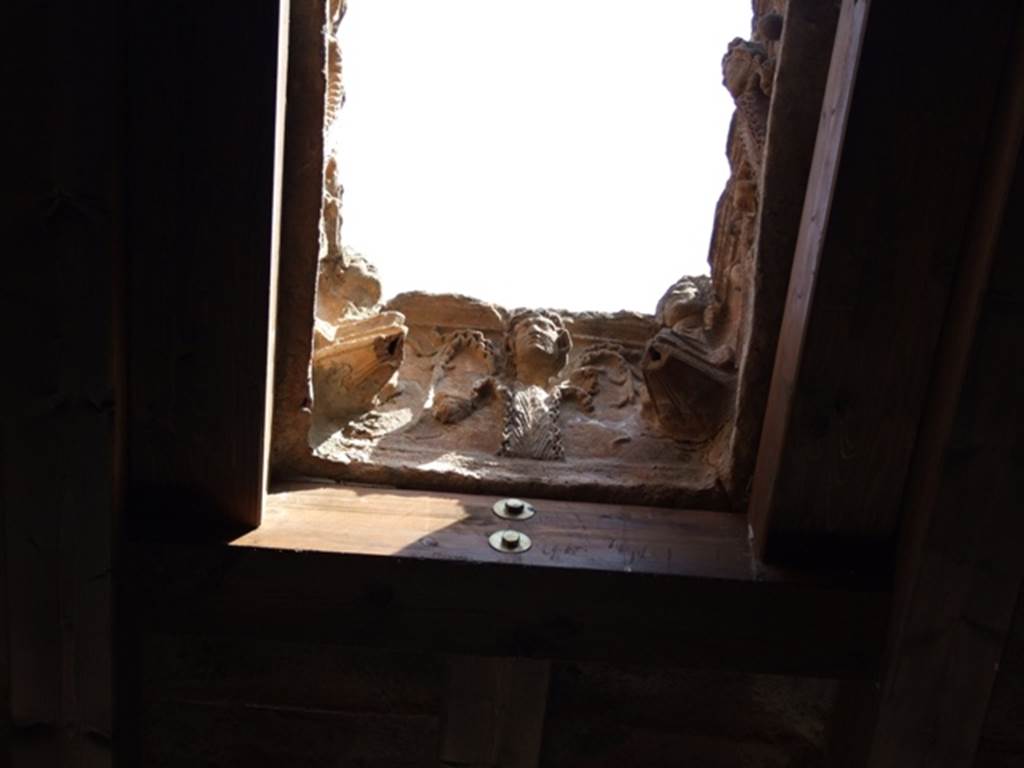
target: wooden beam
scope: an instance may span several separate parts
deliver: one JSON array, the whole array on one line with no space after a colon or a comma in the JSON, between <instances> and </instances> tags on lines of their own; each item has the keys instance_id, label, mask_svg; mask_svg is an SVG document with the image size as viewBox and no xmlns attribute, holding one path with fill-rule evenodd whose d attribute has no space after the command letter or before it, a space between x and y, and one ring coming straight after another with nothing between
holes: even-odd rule
<instances>
[{"instance_id":1,"label":"wooden beam","mask_svg":"<svg viewBox=\"0 0 1024 768\"><path fill-rule=\"evenodd\" d=\"M550 676L550 662L524 659L500 659L458 656L448 658L448 681L440 761L442 765L466 768L534 768L539 764Z\"/></svg>"},{"instance_id":2,"label":"wooden beam","mask_svg":"<svg viewBox=\"0 0 1024 768\"><path fill-rule=\"evenodd\" d=\"M121 494L122 412L126 404L119 334L122 328L125 208L123 181L125 115L123 9L115 4L12 4L12 34L8 40L11 87L6 99L17 150L9 153L3 228L5 249L11 256L0 285L0 313L7 335L3 399L8 405L0 422L0 761L0 765L33 768L63 765L112 765L113 702L112 553Z\"/></svg>"},{"instance_id":3,"label":"wooden beam","mask_svg":"<svg viewBox=\"0 0 1024 768\"><path fill-rule=\"evenodd\" d=\"M924 0L893 4L845 0L791 280L755 474L750 513L757 554L772 561L870 559L884 569L891 554L910 461L975 192L982 178L982 167L1014 10L1013 4L986 4L965 15L941 13ZM957 39L956 66L937 79L924 53L939 39Z\"/></svg>"},{"instance_id":4,"label":"wooden beam","mask_svg":"<svg viewBox=\"0 0 1024 768\"><path fill-rule=\"evenodd\" d=\"M761 558L766 554L772 514L776 496L776 480L781 469L793 406L794 382L803 354L810 309L824 248L824 241L830 214L870 6L870 0L860 3L844 0L840 12L804 205L793 261L766 411L760 439L749 511L756 549Z\"/></svg>"},{"instance_id":5,"label":"wooden beam","mask_svg":"<svg viewBox=\"0 0 1024 768\"><path fill-rule=\"evenodd\" d=\"M446 493L435 493L311 483L293 483L277 487L267 498L263 526L232 541L234 547L463 561L533 566L696 576L746 580L753 578L744 517L733 513L543 500L535 500L537 515L518 523L497 518L491 505L501 497ZM516 556L491 549L486 539L491 533L504 528L518 529L532 537L532 548Z\"/></svg>"},{"instance_id":6,"label":"wooden beam","mask_svg":"<svg viewBox=\"0 0 1024 768\"><path fill-rule=\"evenodd\" d=\"M975 759L975 766L1010 766L1024 762L1024 709L1020 706L1024 698L1024 588L1018 595L1017 604L992 691Z\"/></svg>"},{"instance_id":7,"label":"wooden beam","mask_svg":"<svg viewBox=\"0 0 1024 768\"><path fill-rule=\"evenodd\" d=\"M326 65L324 32L329 4L321 0L291 0L288 72L283 187L287 192L282 201L277 307L274 340L274 378L269 473L273 479L287 473L288 456L309 452L308 441L310 397L309 367L312 351L314 308L320 241L319 233L323 193L325 76Z\"/></svg>"},{"instance_id":8,"label":"wooden beam","mask_svg":"<svg viewBox=\"0 0 1024 768\"><path fill-rule=\"evenodd\" d=\"M839 15L839 4L808 0L788 0L785 6L785 20L772 93L772 107L769 113L752 283L756 288L749 297L749 336L738 374L733 434L730 440L732 471L722 479L735 509L747 508L786 297L814 152Z\"/></svg>"},{"instance_id":9,"label":"wooden beam","mask_svg":"<svg viewBox=\"0 0 1024 768\"><path fill-rule=\"evenodd\" d=\"M909 481L894 613L876 726L870 738L870 767L921 766L947 768L972 766L1024 573L1024 517L1024 500L1020 480L1024 473L1024 414L1019 403L1024 387L1024 268L1020 257L1024 244L1024 163L1020 154L1024 132L1024 10L1018 4L1012 52L999 80L1000 100L954 296L943 332L931 393Z\"/></svg>"},{"instance_id":10,"label":"wooden beam","mask_svg":"<svg viewBox=\"0 0 1024 768\"><path fill-rule=\"evenodd\" d=\"M855 678L876 676L889 599L883 586L851 583L844 574L812 576L751 567L744 519L731 513L637 508L544 501L538 517L521 525L534 537L534 548L521 557L492 551L485 536L502 525L490 509L495 498L411 493L370 489L311 486L269 498L262 528L230 542L180 539L167 529L132 546L132 596L128 600L143 626L212 634L262 634L346 645L456 654L545 659L599 659Z\"/></svg>"},{"instance_id":11,"label":"wooden beam","mask_svg":"<svg viewBox=\"0 0 1024 768\"><path fill-rule=\"evenodd\" d=\"M279 60L280 2L251 5L229 2L182 8L176 5L129 10L130 170L128 184L131 263L129 293L130 414L129 419L129 504L135 514L172 514L184 508L245 526L257 526L264 487L264 419L267 390L269 313L275 216Z\"/></svg>"}]
</instances>

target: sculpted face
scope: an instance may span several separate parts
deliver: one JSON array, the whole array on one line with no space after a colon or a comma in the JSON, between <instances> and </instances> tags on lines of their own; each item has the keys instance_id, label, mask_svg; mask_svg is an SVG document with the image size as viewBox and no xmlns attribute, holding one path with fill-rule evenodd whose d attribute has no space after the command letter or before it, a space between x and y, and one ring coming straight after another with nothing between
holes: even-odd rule
<instances>
[{"instance_id":1,"label":"sculpted face","mask_svg":"<svg viewBox=\"0 0 1024 768\"><path fill-rule=\"evenodd\" d=\"M533 315L519 322L514 330L514 345L517 356L539 352L550 355L557 355L559 329L551 319L538 315Z\"/></svg>"},{"instance_id":2,"label":"sculpted face","mask_svg":"<svg viewBox=\"0 0 1024 768\"><path fill-rule=\"evenodd\" d=\"M761 68L766 56L764 48L758 43L753 43L737 38L729 44L727 52L722 61L723 83L734 98L738 98L751 86L755 79L762 76Z\"/></svg>"},{"instance_id":3,"label":"sculpted face","mask_svg":"<svg viewBox=\"0 0 1024 768\"><path fill-rule=\"evenodd\" d=\"M657 312L658 318L664 326L672 328L681 323L686 327L695 329L701 325L701 317L708 303L711 291L710 278L706 276L684 276L669 288L665 295L658 301Z\"/></svg>"},{"instance_id":4,"label":"sculpted face","mask_svg":"<svg viewBox=\"0 0 1024 768\"><path fill-rule=\"evenodd\" d=\"M727 89L733 97L738 97L746 90L752 67L749 55L740 49L732 48L723 59L723 82Z\"/></svg>"},{"instance_id":5,"label":"sculpted face","mask_svg":"<svg viewBox=\"0 0 1024 768\"><path fill-rule=\"evenodd\" d=\"M516 320L511 328L510 351L514 358L517 375L524 382L542 385L552 376L563 368L567 360L570 342L568 333L562 324L553 318L541 313L528 313Z\"/></svg>"}]
</instances>

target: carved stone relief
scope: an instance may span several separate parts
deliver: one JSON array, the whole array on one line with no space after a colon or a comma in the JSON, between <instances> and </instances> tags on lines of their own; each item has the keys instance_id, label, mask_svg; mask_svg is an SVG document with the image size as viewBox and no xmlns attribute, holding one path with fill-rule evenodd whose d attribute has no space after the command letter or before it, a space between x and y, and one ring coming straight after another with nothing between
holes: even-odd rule
<instances>
[{"instance_id":1,"label":"carved stone relief","mask_svg":"<svg viewBox=\"0 0 1024 768\"><path fill-rule=\"evenodd\" d=\"M312 375L314 400L319 411L332 420L351 419L372 409L378 402L378 397L401 365L406 330L401 313L379 311L380 285L374 269L360 255L346 249L338 259L322 259L320 266L313 348Z\"/></svg>"},{"instance_id":2,"label":"carved stone relief","mask_svg":"<svg viewBox=\"0 0 1024 768\"><path fill-rule=\"evenodd\" d=\"M341 48L337 33L347 8L346 0L327 0L326 68L326 82L324 112L324 164L321 219L322 251L327 259L342 259L341 209L343 190L338 170L336 126L340 111L346 99L342 74Z\"/></svg>"},{"instance_id":3,"label":"carved stone relief","mask_svg":"<svg viewBox=\"0 0 1024 768\"><path fill-rule=\"evenodd\" d=\"M726 144L731 173L717 205L709 257L711 276L684 276L671 287L658 303L657 316L663 329L649 342L642 366L654 407L665 430L684 438L701 441L712 441L731 417L738 361L746 344L747 329L744 323L752 289L753 264L768 121L774 78L776 49L782 33L783 17L771 3L763 3L762 13L755 18L753 40L735 39L729 43L722 62L723 84L736 103Z\"/></svg>"},{"instance_id":4,"label":"carved stone relief","mask_svg":"<svg viewBox=\"0 0 1024 768\"><path fill-rule=\"evenodd\" d=\"M371 268L358 256L346 251L349 267L339 270L328 264L322 269L313 367L314 403L311 442L315 455L348 467L349 477L370 479L384 469L407 473L429 471L452 477L455 485L482 482L549 487L607 489L642 488L643 499L668 502L697 487L714 488L713 477L706 467L691 462L700 445L666 432L654 414L639 365L646 341L659 330L653 318L631 313L608 315L527 309L514 312L466 297L415 293L400 295L384 306L379 303L379 285Z\"/></svg>"},{"instance_id":5,"label":"carved stone relief","mask_svg":"<svg viewBox=\"0 0 1024 768\"><path fill-rule=\"evenodd\" d=\"M535 489L539 493L663 503L690 501L696 488L717 492L720 436L733 415L738 364L749 332L743 322L749 301L771 98L782 25L781 0L756 0L752 39L729 42L722 61L723 83L736 104L726 146L731 173L716 208L709 258L710 275L684 276L668 289L651 316L632 313L577 313L537 309L510 310L463 296L408 293L381 304L381 286L375 271L363 257L341 246L339 170L330 143L325 161L321 259L312 362L313 406L310 442L315 457L346 468L342 476L362 481L414 482L442 476L451 489ZM328 50L328 130L341 104L340 56L336 44ZM345 3L332 0L332 24L341 18Z\"/></svg>"}]
</instances>

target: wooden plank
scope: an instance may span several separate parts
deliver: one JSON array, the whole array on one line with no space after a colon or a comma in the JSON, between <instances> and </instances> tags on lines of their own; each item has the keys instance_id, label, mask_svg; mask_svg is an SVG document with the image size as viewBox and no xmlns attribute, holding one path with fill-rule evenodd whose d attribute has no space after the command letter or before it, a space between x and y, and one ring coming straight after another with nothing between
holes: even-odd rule
<instances>
[{"instance_id":1,"label":"wooden plank","mask_svg":"<svg viewBox=\"0 0 1024 768\"><path fill-rule=\"evenodd\" d=\"M319 711L314 709L251 705L243 706L223 702L201 701L159 702L146 708L147 727L143 734L142 750L134 766L339 766L432 768L437 765L438 718L434 716L352 710Z\"/></svg>"},{"instance_id":2,"label":"wooden plank","mask_svg":"<svg viewBox=\"0 0 1024 768\"><path fill-rule=\"evenodd\" d=\"M987 368L971 370L964 394L972 400L959 409L957 433L943 463L947 475L924 541L892 641L892 653L872 766L905 765L908 753L930 756L931 762L918 761L917 765L971 765L1022 574L1020 553L1024 538L1019 512L1023 501L1018 486L1022 470L1018 438L1024 425L1014 401L1024 385L1020 362L1022 351L1018 333L986 327L992 334L976 354L988 357ZM976 380L987 375L990 384Z\"/></svg>"},{"instance_id":3,"label":"wooden plank","mask_svg":"<svg viewBox=\"0 0 1024 768\"><path fill-rule=\"evenodd\" d=\"M55 359L52 364L69 366L78 376L42 379L58 383L56 391L22 391L22 406L4 442L4 505L7 644L10 663L9 696L3 706L17 732L63 727L77 734L109 739L112 729L112 588L110 576L117 491L115 479L116 452L120 449L114 410L118 395L111 377L111 296L104 294L111 284L108 245L103 236L96 237L93 222L64 211L49 219L35 246L44 253L39 283L21 282L27 300L45 294L69 309L66 317L40 324L38 330ZM15 763L43 765L58 747L34 736L25 741L15 736L11 758ZM108 309L107 313L91 310L91 322L82 322L70 292ZM90 265L91 275L66 273L68 254L75 261ZM64 296L54 296L54 284L65 284ZM74 751L86 748L72 741L65 748ZM96 268L107 260L107 271Z\"/></svg>"},{"instance_id":4,"label":"wooden plank","mask_svg":"<svg viewBox=\"0 0 1024 768\"><path fill-rule=\"evenodd\" d=\"M207 701L240 706L264 706L282 710L353 711L367 713L441 716L445 675L444 660L425 653L399 654L367 649L344 649L318 642L286 642L260 635L231 637L143 634L132 638L139 655L139 674L147 681L138 707L161 701Z\"/></svg>"},{"instance_id":5,"label":"wooden plank","mask_svg":"<svg viewBox=\"0 0 1024 768\"><path fill-rule=\"evenodd\" d=\"M497 734L494 765L515 768L534 768L539 764L542 745L551 672L551 662L525 659L508 659L503 661L500 668L498 708L500 729Z\"/></svg>"},{"instance_id":6,"label":"wooden plank","mask_svg":"<svg viewBox=\"0 0 1024 768\"><path fill-rule=\"evenodd\" d=\"M889 601L884 585L851 583L844 575L796 574L751 568L742 522L729 513L669 513L667 519L645 521L643 511L609 507L603 518L593 504L549 514L548 531L538 534L538 545L522 559L490 551L482 541L492 496L469 502L417 502L417 495L367 489L314 489L339 492L339 507L306 515L297 504L280 513L272 499L262 528L230 542L177 537L169 530L131 544L131 595L125 597L141 627L154 631L264 636L414 652L548 659L642 660L647 663L856 678L876 675ZM388 537L388 527L410 534L402 545L384 554L370 547L374 527ZM545 543L576 535L575 549ZM373 523L374 493L381 496L379 522ZM671 561L662 535L674 536ZM619 541L623 550L598 557L600 549L615 550ZM450 523L454 515L465 515L465 522Z\"/></svg>"},{"instance_id":7,"label":"wooden plank","mask_svg":"<svg viewBox=\"0 0 1024 768\"><path fill-rule=\"evenodd\" d=\"M121 718L118 760L128 766L176 765L437 765L444 674L444 661L425 654L395 654L366 649L344 649L316 640L298 643L281 642L260 633L227 637L182 634L160 635L131 631L125 641L137 655L132 669L143 685L137 695L120 701L122 708L131 711L130 734Z\"/></svg>"},{"instance_id":8,"label":"wooden plank","mask_svg":"<svg viewBox=\"0 0 1024 768\"><path fill-rule=\"evenodd\" d=\"M61 748L59 735L47 732L43 734L33 734L32 738L20 740L12 744L8 765L12 768L61 768Z\"/></svg>"},{"instance_id":9,"label":"wooden plank","mask_svg":"<svg viewBox=\"0 0 1024 768\"><path fill-rule=\"evenodd\" d=\"M844 142L871 1L844 0L841 7L803 210L793 260L768 399L761 433L748 513L758 553L763 557L767 547L769 521L775 497L775 483L782 466L783 451L787 438L793 403L794 380L804 349L806 328L823 252L825 234L830 216L840 158Z\"/></svg>"},{"instance_id":10,"label":"wooden plank","mask_svg":"<svg viewBox=\"0 0 1024 768\"><path fill-rule=\"evenodd\" d=\"M907 491L907 510L891 632L877 725L871 739L870 766L972 766L1024 574L1024 528L1022 491L1024 415L1018 402L1024 387L1024 339L1020 332L1024 318L1024 269L1019 255L1024 247L1024 162L1020 153L1024 134L1024 9L1018 3L1012 51L1000 81L1000 106L989 146L983 184L979 188L956 291L945 327L925 424Z\"/></svg>"},{"instance_id":11,"label":"wooden plank","mask_svg":"<svg viewBox=\"0 0 1024 768\"><path fill-rule=\"evenodd\" d=\"M785 23L776 69L766 142L752 285L756 286L748 302L750 336L740 364L733 431L730 441L732 473L723 479L734 508L743 509L747 507L790 276L815 147L815 139L823 113L822 108L839 15L839 3L824 3L817 0L789 0L785 6Z\"/></svg>"},{"instance_id":12,"label":"wooden plank","mask_svg":"<svg viewBox=\"0 0 1024 768\"><path fill-rule=\"evenodd\" d=\"M274 401L275 369L277 345L276 329L277 325L282 235L282 220L285 150L286 111L289 82L288 74L290 53L291 31L290 25L292 13L291 0L279 0L278 17L278 41L275 102L274 144L270 252L270 272L268 276L267 343L265 353L264 398L262 418L262 446L260 484L265 492L267 485L272 444ZM259 524L262 507L257 507L255 525Z\"/></svg>"},{"instance_id":13,"label":"wooden plank","mask_svg":"<svg viewBox=\"0 0 1024 768\"><path fill-rule=\"evenodd\" d=\"M797 248L755 474L751 518L758 554L773 560L849 558L861 562L868 554L884 568L891 554L901 500L939 338L982 164L1014 9L1012 4L988 4L963 17L939 13L923 0L881 6L848 0L844 8L823 123ZM926 40L957 39L957 66L947 78L935 79L916 48ZM854 67L857 40L863 39L860 63ZM945 117L922 122L922 114Z\"/></svg>"},{"instance_id":14,"label":"wooden plank","mask_svg":"<svg viewBox=\"0 0 1024 768\"><path fill-rule=\"evenodd\" d=\"M861 768L865 766L870 745L870 734L877 721L879 702L879 684L877 680L848 680L839 682L832 712L827 720L825 757L828 768Z\"/></svg>"},{"instance_id":15,"label":"wooden plank","mask_svg":"<svg viewBox=\"0 0 1024 768\"><path fill-rule=\"evenodd\" d=\"M272 637L405 651L536 658L616 660L699 668L718 668L831 677L876 677L888 612L885 592L756 582L673 578L641 573L614 573L577 569L538 569L501 565L402 558L222 548L215 552L183 551L153 574L136 568L139 594L130 601L142 625L157 630L237 636L259 632ZM154 562L160 557L147 547Z\"/></svg>"},{"instance_id":16,"label":"wooden plank","mask_svg":"<svg viewBox=\"0 0 1024 768\"><path fill-rule=\"evenodd\" d=\"M282 201L274 361L273 411L269 470L273 479L286 475L289 456L308 452L309 407L310 401L309 365L312 349L314 306L319 249L319 230L323 189L324 146L323 141L324 109L326 94L324 33L327 9L324 0L292 0L289 36L290 59L288 68L283 187L287 192Z\"/></svg>"},{"instance_id":17,"label":"wooden plank","mask_svg":"<svg viewBox=\"0 0 1024 768\"><path fill-rule=\"evenodd\" d=\"M495 659L475 657L450 657L448 661L449 674L440 761L445 766L520 768L533 768L539 764L551 667L550 662L524 659Z\"/></svg>"},{"instance_id":18,"label":"wooden plank","mask_svg":"<svg viewBox=\"0 0 1024 768\"><path fill-rule=\"evenodd\" d=\"M1024 707L1020 706L1024 698L1024 588L1019 594L1010 633L999 665L975 760L975 768L995 768L1024 764Z\"/></svg>"},{"instance_id":19,"label":"wooden plank","mask_svg":"<svg viewBox=\"0 0 1024 768\"><path fill-rule=\"evenodd\" d=\"M189 509L245 526L257 525L263 491L264 423L267 389L269 304L275 213L279 53L279 2L251 5L236 2L187 7L129 8L130 155L129 194L132 259L129 314L131 381L129 493L148 502L134 507L156 516L179 509L187 499Z\"/></svg>"},{"instance_id":20,"label":"wooden plank","mask_svg":"<svg viewBox=\"0 0 1024 768\"><path fill-rule=\"evenodd\" d=\"M13 724L11 708L11 678L9 641L10 633L9 600L8 596L9 586L9 574L7 562L7 529L6 494L0 494L0 755L7 756L12 752L10 743L13 733ZM0 441L0 466L5 466L6 441Z\"/></svg>"},{"instance_id":21,"label":"wooden plank","mask_svg":"<svg viewBox=\"0 0 1024 768\"><path fill-rule=\"evenodd\" d=\"M12 89L8 101L18 139L7 211L13 213L13 228L4 227L6 248L15 257L0 287L0 310L10 334L3 400L10 404L0 430L0 499L3 547L0 598L3 603L2 676L3 766L111 765L112 681L111 569L114 527L120 493L118 474L123 444L119 411L124 405L119 340L122 288L118 276L124 269L123 153L124 103L120 9L111 4L87 8L75 3L16 4Z\"/></svg>"},{"instance_id":22,"label":"wooden plank","mask_svg":"<svg viewBox=\"0 0 1024 768\"><path fill-rule=\"evenodd\" d=\"M539 511L532 519L514 523L495 516L491 506L501 497L419 492L294 482L267 496L263 526L232 541L232 546L286 550L410 557L567 568L587 568L741 579L752 578L744 517L730 513L581 503L530 499ZM521 531L532 537L533 547L519 556L492 550L486 537L506 527Z\"/></svg>"},{"instance_id":23,"label":"wooden plank","mask_svg":"<svg viewBox=\"0 0 1024 768\"><path fill-rule=\"evenodd\" d=\"M340 648L317 639L301 642L284 642L261 633L223 637L182 633L159 635L129 629L122 643L137 656L132 662L133 676L141 683L140 690L118 700L124 714L119 720L118 758L121 764L134 766L167 765L240 764L331 765L355 763L362 765L437 765L445 670L443 659L423 653L399 654L371 649ZM314 743L303 744L307 735Z\"/></svg>"}]
</instances>

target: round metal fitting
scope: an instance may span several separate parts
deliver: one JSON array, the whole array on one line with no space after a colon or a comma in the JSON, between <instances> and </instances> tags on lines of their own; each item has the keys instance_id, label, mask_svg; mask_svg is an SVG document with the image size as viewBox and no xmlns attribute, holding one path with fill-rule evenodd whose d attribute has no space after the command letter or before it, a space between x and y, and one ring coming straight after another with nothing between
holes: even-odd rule
<instances>
[{"instance_id":1,"label":"round metal fitting","mask_svg":"<svg viewBox=\"0 0 1024 768\"><path fill-rule=\"evenodd\" d=\"M497 531L491 534L488 540L491 547L498 551L509 553L519 553L527 551L532 546L532 542L529 536L523 533L509 529Z\"/></svg>"},{"instance_id":2,"label":"round metal fitting","mask_svg":"<svg viewBox=\"0 0 1024 768\"><path fill-rule=\"evenodd\" d=\"M509 520L525 520L533 517L536 513L536 509L528 503L520 499L513 498L501 499L493 505L493 511L498 517Z\"/></svg>"}]
</instances>

